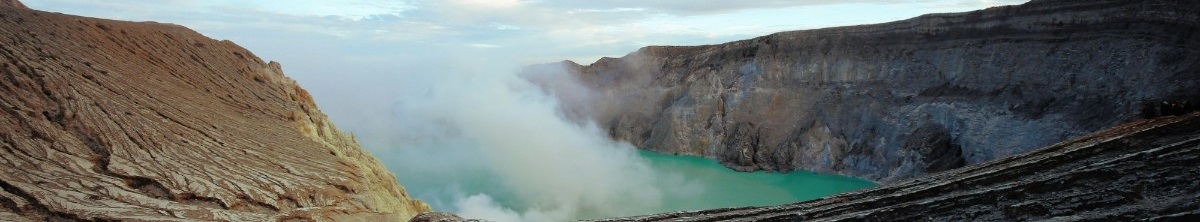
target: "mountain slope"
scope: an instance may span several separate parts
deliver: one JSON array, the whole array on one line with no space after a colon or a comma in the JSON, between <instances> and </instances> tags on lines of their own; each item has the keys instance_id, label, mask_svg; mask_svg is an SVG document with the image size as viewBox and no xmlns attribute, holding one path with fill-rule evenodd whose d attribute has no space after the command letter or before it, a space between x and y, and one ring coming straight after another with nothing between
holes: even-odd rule
<instances>
[{"instance_id":1,"label":"mountain slope","mask_svg":"<svg viewBox=\"0 0 1200 222\"><path fill-rule=\"evenodd\" d=\"M0 218L39 220L73 219L96 220L207 220L255 221L287 219L344 220L403 220L430 209L423 203L410 198L379 161L360 148L351 136L336 129L317 108L308 94L283 74L278 63L266 63L230 41L215 41L182 26L149 22L138 23L90 18L28 10L15 0L9 0L0 5L0 94Z\"/></svg>"},{"instance_id":2,"label":"mountain slope","mask_svg":"<svg viewBox=\"0 0 1200 222\"><path fill-rule=\"evenodd\" d=\"M530 68L534 80L549 68L562 68L586 84L594 93L563 100L569 116L593 121L606 128L611 136L654 151L711 157L734 169L784 171L800 169L854 176L887 183L1027 152L1032 149L1139 118L1158 115L1183 103L1196 104L1200 95L1200 2L1175 0L1039 0L1016 6L1007 6L963 13L933 14L891 23L787 32L717 45L647 47L620 58L604 58L584 67L570 61Z\"/></svg>"}]
</instances>

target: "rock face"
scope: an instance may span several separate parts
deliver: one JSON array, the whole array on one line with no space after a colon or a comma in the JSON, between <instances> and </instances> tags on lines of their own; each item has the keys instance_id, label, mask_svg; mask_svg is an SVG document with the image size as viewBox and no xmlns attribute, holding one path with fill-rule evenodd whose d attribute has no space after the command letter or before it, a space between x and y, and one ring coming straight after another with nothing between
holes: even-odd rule
<instances>
[{"instance_id":1,"label":"rock face","mask_svg":"<svg viewBox=\"0 0 1200 222\"><path fill-rule=\"evenodd\" d=\"M19 0L0 0L0 7L9 7L24 8L28 8L22 4Z\"/></svg>"},{"instance_id":2,"label":"rock face","mask_svg":"<svg viewBox=\"0 0 1200 222\"><path fill-rule=\"evenodd\" d=\"M604 221L825 221L840 220L863 221L1031 221L1040 220L1063 221L1194 221L1200 218L1200 170L1196 165L1200 158L1200 112L1186 116L1137 121L1013 157L948 171L931 176L867 190L844 194L806 202L779 206L734 208L610 219Z\"/></svg>"},{"instance_id":3,"label":"rock face","mask_svg":"<svg viewBox=\"0 0 1200 222\"><path fill-rule=\"evenodd\" d=\"M418 215L409 220L409 222L479 222L482 220L470 219L465 219L458 216L452 213L442 212L426 212Z\"/></svg>"},{"instance_id":4,"label":"rock face","mask_svg":"<svg viewBox=\"0 0 1200 222\"><path fill-rule=\"evenodd\" d=\"M232 42L212 40L184 27L169 24L124 22L42 12L22 8L15 0L9 0L0 6L0 103L0 218L36 220L226 220L230 221L301 220L405 220L429 209L427 204L411 199L382 164L359 147L351 136L336 129L302 88L283 74L278 63L267 63Z\"/></svg>"},{"instance_id":5,"label":"rock face","mask_svg":"<svg viewBox=\"0 0 1200 222\"><path fill-rule=\"evenodd\" d=\"M594 120L614 138L628 141L642 148L662 152L711 157L734 169L784 171L800 169L854 176L886 183L1022 153L1036 148L1153 114L1161 102L1197 102L1200 86L1200 2L1177 0L1036 0L1023 5L998 7L965 13L935 14L882 24L786 32L718 45L646 47L621 58L604 58L584 67L569 61L530 68L534 80L549 68L564 68L594 92L565 99L563 106L570 116Z\"/></svg>"}]
</instances>

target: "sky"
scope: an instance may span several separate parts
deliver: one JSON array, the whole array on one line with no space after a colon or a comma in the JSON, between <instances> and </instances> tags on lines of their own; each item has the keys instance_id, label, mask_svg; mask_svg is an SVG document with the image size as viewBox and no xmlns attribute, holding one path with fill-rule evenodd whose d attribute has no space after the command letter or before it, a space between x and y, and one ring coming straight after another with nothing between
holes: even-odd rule
<instances>
[{"instance_id":1,"label":"sky","mask_svg":"<svg viewBox=\"0 0 1200 222\"><path fill-rule=\"evenodd\" d=\"M379 99L420 89L429 90L431 82L443 80L434 74L451 67L463 72L466 67L490 64L486 67L475 67L472 72L485 69L508 75L516 66L571 60L586 65L602 57L619 57L648 45L692 45L717 44L785 31L888 22L930 13L971 11L999 5L1021 4L1026 0L754 0L732 1L700 0L155 0L21 0L29 7L40 10L93 17L133 21L154 21L184 25L214 39L231 40L266 60L280 62L286 74L313 94L318 104L339 126L361 137L379 136L390 123L377 120L391 111L362 109L366 106L386 107L402 101ZM427 64L443 64L447 67L431 67Z\"/></svg>"},{"instance_id":2,"label":"sky","mask_svg":"<svg viewBox=\"0 0 1200 222\"><path fill-rule=\"evenodd\" d=\"M724 1L706 0L415 0L400 1L368 0L22 0L27 6L39 10L119 20L164 22L184 25L216 40L231 40L266 60L281 62L284 72L312 94L318 106L341 129L353 133L363 147L382 159L414 196L432 204L435 210L452 211L471 218L483 218L501 221L559 221L587 216L608 216L626 214L653 207L667 195L674 195L686 181L659 181L664 175L648 168L627 142L612 140L593 124L570 121L557 111L558 100L514 74L520 66L570 60L586 65L602 57L619 57L648 45L693 45L716 44L785 31L888 22L930 13L971 11L999 5L1021 4L1024 0L761 0ZM473 184L461 181L461 174L493 175L486 184L497 184L508 191L473 193L457 188ZM578 86L571 78L559 78L553 83L562 86ZM572 87L588 94L585 87Z\"/></svg>"},{"instance_id":3,"label":"sky","mask_svg":"<svg viewBox=\"0 0 1200 222\"><path fill-rule=\"evenodd\" d=\"M585 64L604 56L618 57L646 45L682 45L715 44L783 31L886 22L908 18L927 13L969 11L998 5L1019 4L1022 0L778 0L721 1L709 0L460 0L300 0L278 1L252 0L159 0L152 3L136 0L25 0L26 4L35 9L122 20L170 22L187 26L216 39L230 39L271 60L279 60L286 65L292 60L302 63L301 55L289 55L295 52L334 52L361 60L386 60L414 56L413 51L435 47L475 49L489 54L498 51L521 57L519 62L526 64L572 59Z\"/></svg>"},{"instance_id":4,"label":"sky","mask_svg":"<svg viewBox=\"0 0 1200 222\"><path fill-rule=\"evenodd\" d=\"M377 127L361 127L381 124L353 106L365 97L396 94L405 91L397 88L425 86L427 64L453 60L463 64L480 63L504 63L507 67L570 60L586 65L602 57L619 57L648 45L693 45L716 44L785 31L888 22L930 13L971 11L999 5L1021 4L1026 0L748 0L738 1L690 0L155 0L21 0L29 7L40 10L95 17L134 21L154 21L184 25L214 39L231 40L266 60L281 62L285 72L313 94L319 106L345 129L357 134L371 134Z\"/></svg>"}]
</instances>

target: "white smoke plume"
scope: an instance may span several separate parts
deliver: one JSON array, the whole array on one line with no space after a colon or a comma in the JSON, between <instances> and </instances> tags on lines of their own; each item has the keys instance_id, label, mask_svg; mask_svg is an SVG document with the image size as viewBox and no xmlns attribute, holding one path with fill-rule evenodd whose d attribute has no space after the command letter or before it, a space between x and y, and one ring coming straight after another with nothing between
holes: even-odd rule
<instances>
[{"instance_id":1,"label":"white smoke plume","mask_svg":"<svg viewBox=\"0 0 1200 222\"><path fill-rule=\"evenodd\" d=\"M368 125L395 124L389 127L376 127L387 133L360 134L359 139L395 172L410 192L441 210L453 211L464 217L503 221L556 221L653 213L663 205L663 200L669 196L693 195L699 189L679 189L699 186L668 175L656 175L628 143L611 140L605 133L589 122L569 119L559 108L558 98L516 75L517 66L483 61L472 61L471 66L453 65L438 66L436 60L424 65L441 68L406 79L418 81L399 84L407 89L392 90L387 107L365 107L388 110L387 120ZM563 86L580 86L569 78L554 78ZM480 187L501 191L490 193L472 192ZM578 95L588 93L581 87L567 87L579 88ZM365 110L360 113L380 113Z\"/></svg>"}]
</instances>

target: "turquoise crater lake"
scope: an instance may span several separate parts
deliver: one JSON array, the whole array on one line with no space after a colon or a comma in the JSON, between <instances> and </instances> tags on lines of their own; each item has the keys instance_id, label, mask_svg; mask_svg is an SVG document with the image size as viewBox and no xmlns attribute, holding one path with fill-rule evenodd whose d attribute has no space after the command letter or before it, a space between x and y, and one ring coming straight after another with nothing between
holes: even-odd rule
<instances>
[{"instance_id":1,"label":"turquoise crater lake","mask_svg":"<svg viewBox=\"0 0 1200 222\"><path fill-rule=\"evenodd\" d=\"M835 175L819 174L807 171L796 171L785 173L761 172L737 172L720 165L717 161L700 157L663 154L638 149L637 154L656 175L663 175L662 181L685 181L690 186L666 188L699 190L691 195L663 195L661 205L654 209L646 209L642 212L629 212L639 214L732 207L778 205L815 199L839 193L873 187L874 183L861 179ZM505 180L477 161L448 162L438 161L385 161L412 196L429 203L436 211L456 211L455 202L466 196L486 193L496 204L516 210L526 209L532 206L503 185ZM602 217L605 215L584 215L577 216L588 218ZM446 155L437 153L424 153L431 156Z\"/></svg>"},{"instance_id":2,"label":"turquoise crater lake","mask_svg":"<svg viewBox=\"0 0 1200 222\"><path fill-rule=\"evenodd\" d=\"M737 172L723 166L713 160L700 157L663 154L642 150L638 152L656 171L679 174L706 186L706 192L700 195L685 197L670 197L665 203L668 211L705 209L729 207L778 205L815 199L839 193L867 188L874 186L872 182L856 178L835 175L819 174L807 171L794 171L786 173L760 172Z\"/></svg>"}]
</instances>

